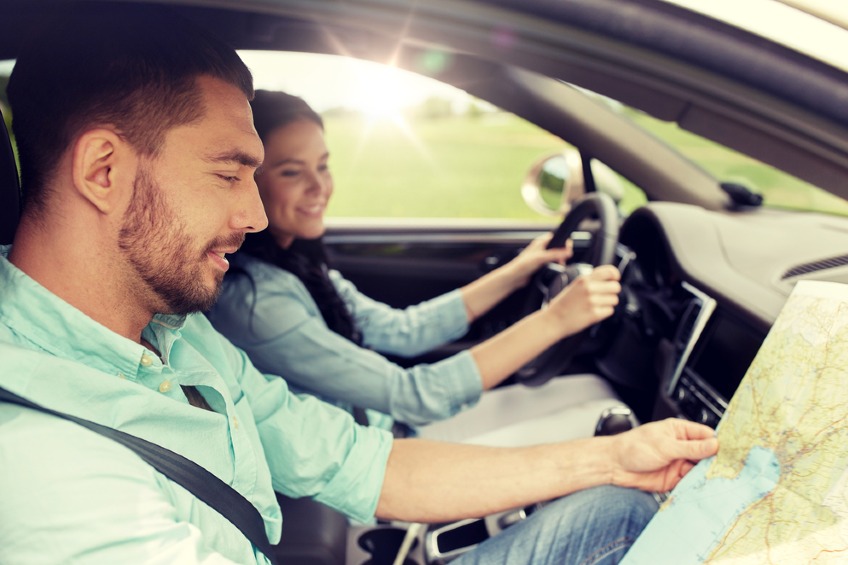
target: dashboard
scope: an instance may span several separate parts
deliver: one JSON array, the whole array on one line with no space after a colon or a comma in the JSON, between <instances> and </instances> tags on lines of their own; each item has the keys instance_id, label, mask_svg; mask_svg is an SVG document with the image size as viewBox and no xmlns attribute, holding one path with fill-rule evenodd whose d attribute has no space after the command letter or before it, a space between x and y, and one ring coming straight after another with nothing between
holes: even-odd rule
<instances>
[{"instance_id":1,"label":"dashboard","mask_svg":"<svg viewBox=\"0 0 848 565\"><path fill-rule=\"evenodd\" d=\"M799 222L797 213L721 214L682 205L655 202L632 214L622 225L617 253L619 262L627 265L622 277L622 302L610 326L604 350L597 357L598 368L617 388L642 421L680 416L716 427L797 279L810 278L848 282L848 269L840 265L805 272L794 278L783 276L797 265L815 264L818 257L845 255L847 219L804 216L796 233L787 229L788 221Z\"/></svg>"}]
</instances>

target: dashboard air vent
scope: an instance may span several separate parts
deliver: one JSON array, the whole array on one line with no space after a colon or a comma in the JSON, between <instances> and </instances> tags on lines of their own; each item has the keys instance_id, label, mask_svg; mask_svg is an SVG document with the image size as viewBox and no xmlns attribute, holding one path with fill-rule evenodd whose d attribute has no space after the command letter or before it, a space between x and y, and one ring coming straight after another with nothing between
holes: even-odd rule
<instances>
[{"instance_id":1,"label":"dashboard air vent","mask_svg":"<svg viewBox=\"0 0 848 565\"><path fill-rule=\"evenodd\" d=\"M782 280L821 270L848 265L848 255L844 255L799 265L788 270L781 277Z\"/></svg>"}]
</instances>

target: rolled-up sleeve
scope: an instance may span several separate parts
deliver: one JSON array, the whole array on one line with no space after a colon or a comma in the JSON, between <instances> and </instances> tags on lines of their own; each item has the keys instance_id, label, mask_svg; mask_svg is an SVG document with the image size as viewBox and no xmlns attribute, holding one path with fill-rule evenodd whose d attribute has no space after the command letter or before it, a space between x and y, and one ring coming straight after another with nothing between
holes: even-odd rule
<instances>
[{"instance_id":1,"label":"rolled-up sleeve","mask_svg":"<svg viewBox=\"0 0 848 565\"><path fill-rule=\"evenodd\" d=\"M373 518L382 488L385 471L393 439L385 430L357 425L348 413L308 395L298 395L291 392L283 379L259 373L243 353L239 351L242 369L239 380L241 389L247 397L253 413L275 490L293 497L313 497L359 521L367 521Z\"/></svg>"}]
</instances>

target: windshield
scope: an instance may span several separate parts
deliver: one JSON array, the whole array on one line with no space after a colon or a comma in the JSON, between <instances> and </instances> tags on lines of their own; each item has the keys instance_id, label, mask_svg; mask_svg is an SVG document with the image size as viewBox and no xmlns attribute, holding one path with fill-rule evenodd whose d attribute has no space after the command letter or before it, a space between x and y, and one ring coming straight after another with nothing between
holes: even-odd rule
<instances>
[{"instance_id":1,"label":"windshield","mask_svg":"<svg viewBox=\"0 0 848 565\"><path fill-rule=\"evenodd\" d=\"M764 163L684 130L674 123L661 121L635 109L621 106L621 112L626 114L632 120L703 168L720 181L739 184L763 196L765 207L848 215L848 201Z\"/></svg>"}]
</instances>

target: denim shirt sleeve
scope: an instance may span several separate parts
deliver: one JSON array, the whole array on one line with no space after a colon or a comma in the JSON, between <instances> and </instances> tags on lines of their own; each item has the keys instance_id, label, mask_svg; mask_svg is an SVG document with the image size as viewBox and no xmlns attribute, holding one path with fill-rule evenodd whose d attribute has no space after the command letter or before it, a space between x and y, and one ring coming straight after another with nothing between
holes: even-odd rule
<instances>
[{"instance_id":1,"label":"denim shirt sleeve","mask_svg":"<svg viewBox=\"0 0 848 565\"><path fill-rule=\"evenodd\" d=\"M336 271L330 271L330 278L354 315L358 326L363 333L364 345L384 353L407 357L414 357L460 337L468 331L468 320L465 305L459 290L455 290L440 296L403 309L396 309L372 299L360 293L351 282L345 279Z\"/></svg>"},{"instance_id":2,"label":"denim shirt sleeve","mask_svg":"<svg viewBox=\"0 0 848 565\"><path fill-rule=\"evenodd\" d=\"M278 269L272 280L263 276L255 277L255 300L250 282L244 277L238 277L226 283L220 300L209 316L217 328L246 352L259 369L266 373L279 374L292 384L326 398L380 411L411 425L421 425L450 416L477 401L482 393L482 383L475 361L466 351L434 364L424 364L405 369L375 352L358 346L328 329L309 293L298 279L287 272Z\"/></svg>"}]
</instances>

